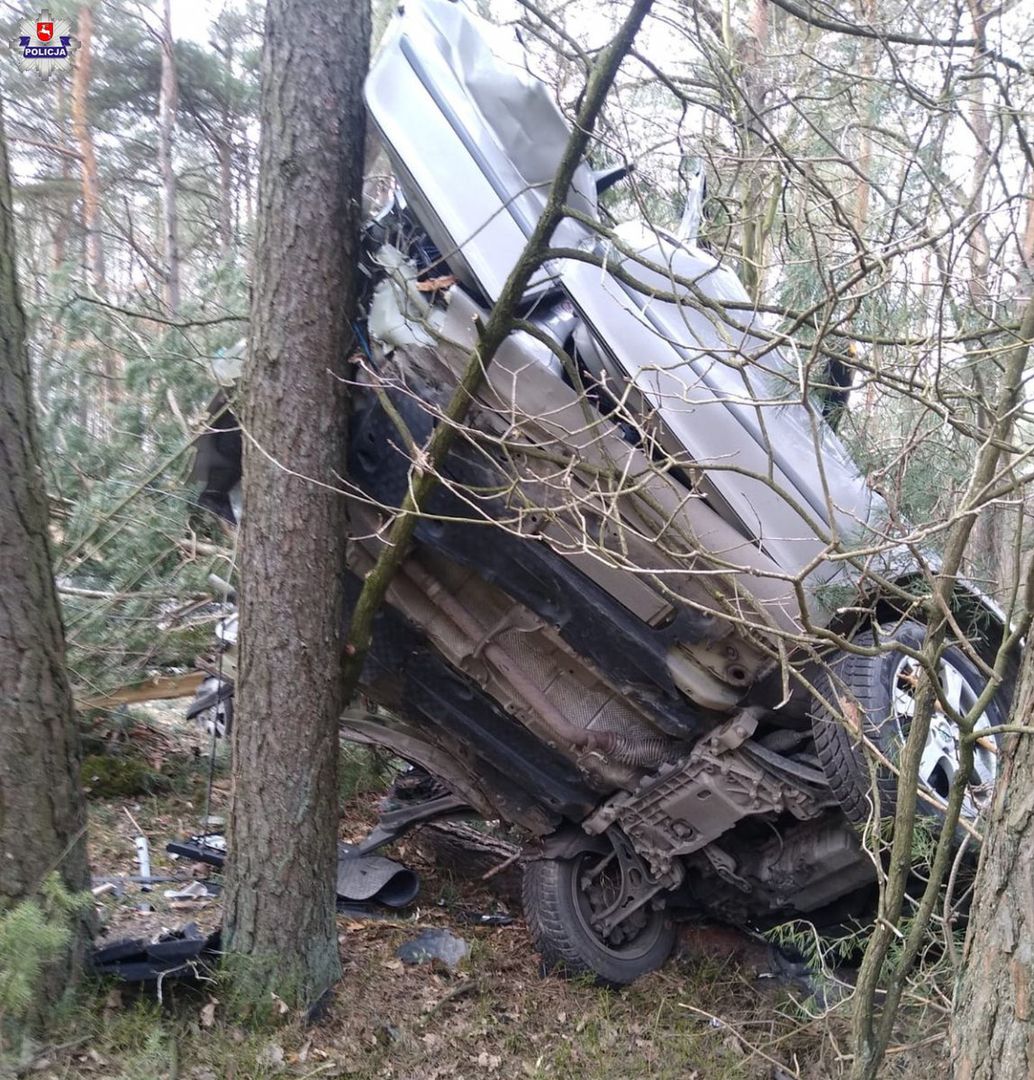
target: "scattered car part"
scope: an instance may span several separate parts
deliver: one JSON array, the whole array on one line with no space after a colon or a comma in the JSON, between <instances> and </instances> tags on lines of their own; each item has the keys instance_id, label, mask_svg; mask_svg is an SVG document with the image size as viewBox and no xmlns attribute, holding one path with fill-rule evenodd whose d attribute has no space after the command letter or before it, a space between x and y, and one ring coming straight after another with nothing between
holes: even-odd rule
<instances>
[{"instance_id":1,"label":"scattered car part","mask_svg":"<svg viewBox=\"0 0 1034 1080\"><path fill-rule=\"evenodd\" d=\"M216 676L207 676L198 689L197 694L186 712L186 719L195 721L202 731L217 738L227 738L232 724L234 701L234 685L233 680Z\"/></svg>"},{"instance_id":2,"label":"scattered car part","mask_svg":"<svg viewBox=\"0 0 1034 1080\"><path fill-rule=\"evenodd\" d=\"M336 883L337 897L342 903L373 902L396 908L408 906L419 894L420 880L417 874L399 863L362 851L362 845L339 844L338 865ZM170 854L223 869L227 856L225 841L221 835L204 835L167 843L166 849Z\"/></svg>"},{"instance_id":3,"label":"scattered car part","mask_svg":"<svg viewBox=\"0 0 1034 1080\"><path fill-rule=\"evenodd\" d=\"M365 856L393 841L420 824L449 817L470 817L471 809L463 800L450 794L443 794L412 805L395 807L381 812L376 825L369 835L356 847L356 855Z\"/></svg>"},{"instance_id":4,"label":"scattered car part","mask_svg":"<svg viewBox=\"0 0 1034 1080\"><path fill-rule=\"evenodd\" d=\"M149 855L149 847L146 837L139 835L134 838L134 846L136 853L139 869L139 875L142 881L149 881L151 874L151 869ZM142 885L142 888L146 891L150 885Z\"/></svg>"},{"instance_id":5,"label":"scattered car part","mask_svg":"<svg viewBox=\"0 0 1034 1080\"><path fill-rule=\"evenodd\" d=\"M388 859L363 853L362 846L339 843L338 866L336 882L336 892L339 899L348 902L374 901L392 908L404 908L414 901L420 890L420 879L416 873L398 863Z\"/></svg>"},{"instance_id":6,"label":"scattered car part","mask_svg":"<svg viewBox=\"0 0 1034 1080\"><path fill-rule=\"evenodd\" d=\"M198 880L194 880L175 890L166 890L164 894L165 898L174 901L189 901L210 899L214 895L204 883Z\"/></svg>"},{"instance_id":7,"label":"scattered car part","mask_svg":"<svg viewBox=\"0 0 1034 1080\"><path fill-rule=\"evenodd\" d=\"M184 841L171 841L166 844L166 852L175 857L184 858L221 869L225 865L226 853L225 841L221 834L208 834L206 835L192 836Z\"/></svg>"},{"instance_id":8,"label":"scattered car part","mask_svg":"<svg viewBox=\"0 0 1034 1080\"><path fill-rule=\"evenodd\" d=\"M468 922L474 925L496 927L504 927L513 925L515 921L514 917L508 914L502 913L472 913L464 917L464 921Z\"/></svg>"},{"instance_id":9,"label":"scattered car part","mask_svg":"<svg viewBox=\"0 0 1034 1080\"><path fill-rule=\"evenodd\" d=\"M91 970L98 976L114 977L126 982L161 982L168 978L193 979L201 975L205 968L217 964L221 949L221 930L206 935L201 932L195 923L189 923L175 931L166 931L152 941L144 939L123 939L95 949L90 959Z\"/></svg>"}]
</instances>

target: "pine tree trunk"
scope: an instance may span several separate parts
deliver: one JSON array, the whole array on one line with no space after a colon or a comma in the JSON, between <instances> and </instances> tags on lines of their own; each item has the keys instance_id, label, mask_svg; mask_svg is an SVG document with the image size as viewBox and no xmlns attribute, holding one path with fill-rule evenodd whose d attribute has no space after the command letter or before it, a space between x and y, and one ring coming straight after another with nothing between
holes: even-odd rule
<instances>
[{"instance_id":1,"label":"pine tree trunk","mask_svg":"<svg viewBox=\"0 0 1034 1080\"><path fill-rule=\"evenodd\" d=\"M164 0L164 11L161 48L162 54L159 111L159 152L162 186L163 239L165 260L165 305L169 312L174 314L179 310L181 297L181 272L178 236L177 184L173 158L174 132L178 102L178 89L175 63L174 40L172 34L170 0Z\"/></svg>"},{"instance_id":2,"label":"pine tree trunk","mask_svg":"<svg viewBox=\"0 0 1034 1080\"><path fill-rule=\"evenodd\" d=\"M1031 880L1034 857L1034 736L1009 736L981 858L960 979L955 998L952 1032L956 1080L1026 1080L1034 1075L1034 897ZM1013 713L1013 723L1030 724L1034 709L1034 650L1028 644Z\"/></svg>"},{"instance_id":3,"label":"pine tree trunk","mask_svg":"<svg viewBox=\"0 0 1034 1080\"><path fill-rule=\"evenodd\" d=\"M738 53L738 68L743 98L737 102L739 128L737 135L741 153L742 227L742 249L741 274L745 286L753 299L760 300L764 286L766 246L770 225L767 221L769 171L766 165L766 139L760 118L764 113L769 87L766 66L769 43L768 0L752 0L748 29L735 45Z\"/></svg>"},{"instance_id":4,"label":"pine tree trunk","mask_svg":"<svg viewBox=\"0 0 1034 1080\"><path fill-rule=\"evenodd\" d=\"M872 168L873 147L872 128L875 122L873 103L876 85L873 78L875 74L877 61L877 43L875 39L863 39L860 48L861 57L860 72L862 77L858 91L862 104L857 165L859 178L853 213L854 226L860 238L864 239L869 217L871 189L870 173ZM864 25L877 25L877 0L858 0L860 22Z\"/></svg>"},{"instance_id":5,"label":"pine tree trunk","mask_svg":"<svg viewBox=\"0 0 1034 1080\"><path fill-rule=\"evenodd\" d=\"M70 153L61 153L59 156L62 187L60 217L52 228L53 248L53 270L61 270L67 257L67 238L72 214L71 199L67 193L71 188L72 175ZM60 145L64 147L68 146L68 94L65 82L58 82L55 87L55 115L60 134Z\"/></svg>"},{"instance_id":6,"label":"pine tree trunk","mask_svg":"<svg viewBox=\"0 0 1034 1080\"><path fill-rule=\"evenodd\" d=\"M245 375L244 510L242 528L241 659L233 740L234 778L230 833L231 855L225 918L231 975L247 1000L269 1002L269 990L302 1004L314 1001L340 974L335 915L338 721L344 703L341 676L345 536L344 499L334 490L345 461L345 367L352 343L364 129L361 89L368 59L369 15L367 0L325 6L308 0L271 0L267 8L262 66L260 176L249 357Z\"/></svg>"},{"instance_id":7,"label":"pine tree trunk","mask_svg":"<svg viewBox=\"0 0 1034 1080\"><path fill-rule=\"evenodd\" d=\"M226 260L231 259L234 248L234 216L233 159L235 118L229 94L227 94L223 107L222 120L222 129L219 133L216 147L219 171L219 240L221 256ZM234 55L232 41L227 41L221 54L224 58L228 82L233 78L233 61Z\"/></svg>"},{"instance_id":8,"label":"pine tree trunk","mask_svg":"<svg viewBox=\"0 0 1034 1080\"><path fill-rule=\"evenodd\" d=\"M93 288L101 294L105 290L106 276L104 245L100 217L100 189L96 153L89 120L88 99L92 70L93 15L90 5L83 3L78 12L77 33L80 43L73 68L72 85L72 113L73 129L81 160L81 178L83 201L83 217L86 239L89 277Z\"/></svg>"},{"instance_id":9,"label":"pine tree trunk","mask_svg":"<svg viewBox=\"0 0 1034 1080\"><path fill-rule=\"evenodd\" d=\"M222 257L227 261L232 257L234 246L234 229L232 169L232 161L233 143L228 133L217 142L217 155L218 159L220 199L219 206L219 244Z\"/></svg>"},{"instance_id":10,"label":"pine tree trunk","mask_svg":"<svg viewBox=\"0 0 1034 1080\"><path fill-rule=\"evenodd\" d=\"M43 876L57 869L69 890L80 891L88 884L85 838L85 808L80 784L78 735L65 663L65 643L48 546L48 512L30 378L24 319L16 273L13 213L6 144L0 114L0 472L4 476L0 488L0 911L36 894ZM54 1001L75 975L86 939L86 926L78 926L66 955L46 972L45 997Z\"/></svg>"},{"instance_id":11,"label":"pine tree trunk","mask_svg":"<svg viewBox=\"0 0 1034 1080\"><path fill-rule=\"evenodd\" d=\"M93 12L90 4L82 4L79 9L76 33L80 42L73 68L71 84L71 108L72 128L80 159L86 274L90 285L97 294L103 295L107 290L105 244L101 214L101 193L96 151L89 115L89 97L92 75ZM102 351L102 365L104 377L104 401L111 405L120 400L121 358L113 346ZM88 406L88 411L96 420L98 412Z\"/></svg>"}]
</instances>

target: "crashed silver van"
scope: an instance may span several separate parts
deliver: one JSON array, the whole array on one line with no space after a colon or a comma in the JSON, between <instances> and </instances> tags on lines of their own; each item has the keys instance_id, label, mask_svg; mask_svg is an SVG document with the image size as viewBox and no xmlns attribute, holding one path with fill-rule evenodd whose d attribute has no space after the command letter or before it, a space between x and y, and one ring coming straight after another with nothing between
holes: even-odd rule
<instances>
[{"instance_id":1,"label":"crashed silver van","mask_svg":"<svg viewBox=\"0 0 1034 1080\"><path fill-rule=\"evenodd\" d=\"M377 621L362 688L377 709L345 718L348 736L387 747L432 775L423 798L393 806L369 841L376 845L433 816L471 812L520 827L528 837L524 895L528 921L546 966L622 985L663 962L673 943L672 913L693 908L756 926L800 915L834 924L863 911L872 899L873 867L855 827L894 808L894 776L878 768L875 788L863 741L893 761L914 712L919 669L900 649L823 652L821 631L828 627L860 644L920 645L925 631L908 597L916 571L906 552L885 549L884 508L807 392L795 349L755 315L733 268L704 247L639 223L614 224L600 206L599 192L626 173L581 165L548 260L535 275L521 304L520 323L492 361ZM380 550L380 530L407 491L414 448L425 443L462 374L477 335L542 210L569 133L568 122L515 37L451 0L406 0L368 74L366 104L395 174L388 195L365 229L367 296L347 474L362 494L350 501L349 596ZM935 712L921 767L925 804L934 814L960 764L955 716L972 708L1003 630L1000 615L975 592L959 587L954 615L965 636L943 654ZM996 746L990 737L978 743L964 812L974 818L988 799L996 777ZM1001 694L976 722L983 728L1003 721Z\"/></svg>"}]
</instances>

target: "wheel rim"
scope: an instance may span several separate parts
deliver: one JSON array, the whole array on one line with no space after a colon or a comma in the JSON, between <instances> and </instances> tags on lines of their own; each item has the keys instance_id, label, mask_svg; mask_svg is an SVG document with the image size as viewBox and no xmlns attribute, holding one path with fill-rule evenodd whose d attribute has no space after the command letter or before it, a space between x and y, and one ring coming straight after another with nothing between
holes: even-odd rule
<instances>
[{"instance_id":1,"label":"wheel rim","mask_svg":"<svg viewBox=\"0 0 1034 1080\"><path fill-rule=\"evenodd\" d=\"M943 799L947 799L948 789L960 766L960 732L937 699L931 714L929 731L920 761L918 779L922 787ZM998 772L998 760L992 737L988 736L985 745L975 744L972 768L961 808L962 817L970 819L978 817L990 802ZM916 705L916 695L921 669L918 663L906 656L897 664L893 684L893 709L898 732L902 740L906 739ZM940 660L937 671L942 695L955 714L962 716L971 710L979 695L966 676L947 653ZM989 710L983 710L973 726L976 733L995 726Z\"/></svg>"},{"instance_id":2,"label":"wheel rim","mask_svg":"<svg viewBox=\"0 0 1034 1080\"><path fill-rule=\"evenodd\" d=\"M619 886L613 877L620 874L616 858L586 852L576 860L574 871L570 876L574 908L578 915L584 932L589 935L598 948L619 959L630 960L646 954L655 944L663 928L664 913L647 905L631 915L605 937L592 924L598 912L609 906Z\"/></svg>"}]
</instances>

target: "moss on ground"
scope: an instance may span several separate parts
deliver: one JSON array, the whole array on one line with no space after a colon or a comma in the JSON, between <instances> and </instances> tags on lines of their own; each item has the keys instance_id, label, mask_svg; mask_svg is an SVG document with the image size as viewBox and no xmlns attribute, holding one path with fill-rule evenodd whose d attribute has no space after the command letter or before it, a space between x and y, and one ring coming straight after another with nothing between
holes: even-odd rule
<instances>
[{"instance_id":1,"label":"moss on ground","mask_svg":"<svg viewBox=\"0 0 1034 1080\"><path fill-rule=\"evenodd\" d=\"M138 758L120 754L92 754L83 759L81 770L82 786L89 797L106 799L125 798L167 791L171 785L169 778L150 768Z\"/></svg>"}]
</instances>

